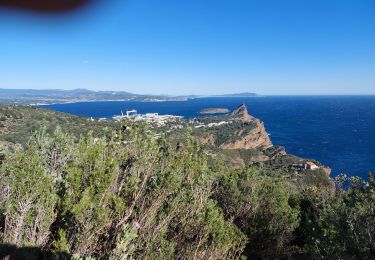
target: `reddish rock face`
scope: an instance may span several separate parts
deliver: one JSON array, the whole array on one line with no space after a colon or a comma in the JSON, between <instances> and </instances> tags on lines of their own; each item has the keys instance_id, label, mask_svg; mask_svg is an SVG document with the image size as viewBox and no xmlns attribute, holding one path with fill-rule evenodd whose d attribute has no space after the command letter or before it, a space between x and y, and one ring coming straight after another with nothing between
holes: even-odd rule
<instances>
[{"instance_id":1,"label":"reddish rock face","mask_svg":"<svg viewBox=\"0 0 375 260\"><path fill-rule=\"evenodd\" d=\"M253 119L256 125L256 127L249 132L249 133L239 140L230 143L226 143L222 145L221 146L222 149L250 149L261 148L265 149L273 146L269 137L265 129L263 122L257 119Z\"/></svg>"},{"instance_id":2,"label":"reddish rock face","mask_svg":"<svg viewBox=\"0 0 375 260\"><path fill-rule=\"evenodd\" d=\"M221 145L221 149L252 149L259 148L266 149L273 146L268 134L265 129L263 122L250 115L248 112L246 105L242 104L244 105L239 106L236 110L232 112L231 116L232 118L241 119L245 123L250 123L255 124L255 128L253 129L247 134L240 139L239 140Z\"/></svg>"},{"instance_id":3,"label":"reddish rock face","mask_svg":"<svg viewBox=\"0 0 375 260\"><path fill-rule=\"evenodd\" d=\"M324 170L322 171L328 175L330 175L332 171L331 168L327 167L323 167L320 169Z\"/></svg>"},{"instance_id":4,"label":"reddish rock face","mask_svg":"<svg viewBox=\"0 0 375 260\"><path fill-rule=\"evenodd\" d=\"M255 119L254 117L249 114L247 108L245 104L240 105L237 109L232 112L231 116L234 117L239 117L245 122L249 122Z\"/></svg>"}]
</instances>

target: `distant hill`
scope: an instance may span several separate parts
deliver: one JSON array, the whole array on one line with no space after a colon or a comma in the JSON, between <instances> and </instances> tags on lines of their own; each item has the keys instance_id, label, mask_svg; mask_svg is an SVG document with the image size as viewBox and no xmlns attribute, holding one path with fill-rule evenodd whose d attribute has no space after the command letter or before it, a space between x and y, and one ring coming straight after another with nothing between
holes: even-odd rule
<instances>
[{"instance_id":1,"label":"distant hill","mask_svg":"<svg viewBox=\"0 0 375 260\"><path fill-rule=\"evenodd\" d=\"M214 97L254 97L259 96L255 93L245 92L241 93L237 93L229 94L217 95L212 96Z\"/></svg>"},{"instance_id":2,"label":"distant hill","mask_svg":"<svg viewBox=\"0 0 375 260\"><path fill-rule=\"evenodd\" d=\"M204 96L192 95L179 96L165 95L148 95L136 94L124 91L95 91L84 89L63 90L59 89L45 89L41 90L31 89L0 89L0 104L10 104L23 105L44 104L61 103L82 102L105 101L142 101L146 102L159 101L182 101L191 98L198 98ZM219 95L207 96L210 97L251 97L258 96L254 93L239 93L237 94Z\"/></svg>"},{"instance_id":3,"label":"distant hill","mask_svg":"<svg viewBox=\"0 0 375 260\"><path fill-rule=\"evenodd\" d=\"M0 89L0 103L5 104L18 104L22 105L39 104L64 103L75 102L107 101L170 101L185 100L196 96L179 96L157 95L147 95L135 94L123 91L95 91L84 89L65 90L53 89L38 90L32 89Z\"/></svg>"}]
</instances>

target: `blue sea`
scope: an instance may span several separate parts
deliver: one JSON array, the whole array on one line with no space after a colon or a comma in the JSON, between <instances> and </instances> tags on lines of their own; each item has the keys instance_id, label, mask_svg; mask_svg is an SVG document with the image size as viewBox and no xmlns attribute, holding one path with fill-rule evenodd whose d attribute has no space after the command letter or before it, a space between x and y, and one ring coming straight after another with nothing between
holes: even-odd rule
<instances>
[{"instance_id":1,"label":"blue sea","mask_svg":"<svg viewBox=\"0 0 375 260\"><path fill-rule=\"evenodd\" d=\"M201 109L218 107L232 110L244 102L248 107L249 113L263 121L274 145L284 146L289 153L306 158L315 159L332 168L332 176L342 173L366 177L369 171L375 172L375 96L269 96L265 97L245 98L201 98L184 101L164 102L90 102L48 105L43 107L72 114L98 118L104 117L109 118L128 109L136 109L139 113L156 112L160 114L170 114L183 116L187 118L196 117Z\"/></svg>"}]
</instances>

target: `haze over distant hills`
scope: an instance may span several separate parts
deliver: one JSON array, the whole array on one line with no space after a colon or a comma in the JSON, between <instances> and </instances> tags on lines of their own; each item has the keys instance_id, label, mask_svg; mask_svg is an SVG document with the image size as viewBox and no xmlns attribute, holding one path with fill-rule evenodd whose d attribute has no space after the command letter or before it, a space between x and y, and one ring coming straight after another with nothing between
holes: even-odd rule
<instances>
[{"instance_id":1,"label":"haze over distant hills","mask_svg":"<svg viewBox=\"0 0 375 260\"><path fill-rule=\"evenodd\" d=\"M211 97L255 97L258 95L255 93L248 92L245 92L241 93L236 93L230 94L218 95L214 95Z\"/></svg>"},{"instance_id":2,"label":"haze over distant hills","mask_svg":"<svg viewBox=\"0 0 375 260\"><path fill-rule=\"evenodd\" d=\"M168 95L146 95L130 93L125 91L94 91L86 89L75 89L71 90L51 89L40 90L32 89L0 89L0 103L9 104L18 104L22 105L39 104L65 103L76 102L108 101L142 101L146 102L157 101L181 101L190 98L197 98L202 97L197 95L174 96ZM211 97L253 97L257 95L254 93L238 93L240 94L216 95Z\"/></svg>"}]
</instances>

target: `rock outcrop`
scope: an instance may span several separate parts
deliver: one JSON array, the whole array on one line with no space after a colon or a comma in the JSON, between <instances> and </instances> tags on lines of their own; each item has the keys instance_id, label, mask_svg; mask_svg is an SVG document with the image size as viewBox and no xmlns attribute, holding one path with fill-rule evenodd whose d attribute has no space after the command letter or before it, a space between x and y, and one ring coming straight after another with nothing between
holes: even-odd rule
<instances>
[{"instance_id":1,"label":"rock outcrop","mask_svg":"<svg viewBox=\"0 0 375 260\"><path fill-rule=\"evenodd\" d=\"M240 137L235 141L227 142L219 146L223 149L255 149L259 148L261 149L265 149L269 148L273 146L268 134L265 129L263 122L249 114L246 105L243 104L235 110L230 115L231 119L237 120L240 119L244 123L250 127L251 127L251 130L245 134L243 130L238 131L237 134Z\"/></svg>"},{"instance_id":2,"label":"rock outcrop","mask_svg":"<svg viewBox=\"0 0 375 260\"><path fill-rule=\"evenodd\" d=\"M193 126L196 130L195 135L200 142L212 149L212 153L217 155L222 160L233 167L245 167L251 165L261 166L268 170L285 176L298 187L320 187L324 186L329 188L334 189L334 183L330 178L331 169L323 165L316 161L304 159L287 153L283 147L273 145L262 121L254 117L249 114L246 105L241 105L232 112L224 115L211 116L198 118L192 121ZM308 162L313 162L318 168L310 169L304 165Z\"/></svg>"},{"instance_id":3,"label":"rock outcrop","mask_svg":"<svg viewBox=\"0 0 375 260\"><path fill-rule=\"evenodd\" d=\"M329 176L331 174L332 170L332 169L326 166L321 166L322 171Z\"/></svg>"},{"instance_id":4,"label":"rock outcrop","mask_svg":"<svg viewBox=\"0 0 375 260\"><path fill-rule=\"evenodd\" d=\"M250 122L255 119L255 118L248 113L247 106L244 104L242 104L235 110L230 114L231 118L238 118L242 120L244 122Z\"/></svg>"},{"instance_id":5,"label":"rock outcrop","mask_svg":"<svg viewBox=\"0 0 375 260\"><path fill-rule=\"evenodd\" d=\"M258 148L265 149L269 148L273 146L264 126L264 123L262 122L258 119L253 119L253 122L256 126L250 132L239 139L235 141L227 143L222 144L221 147L223 149L254 149Z\"/></svg>"}]
</instances>

